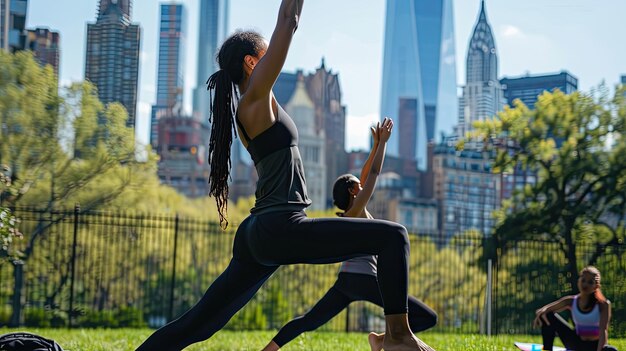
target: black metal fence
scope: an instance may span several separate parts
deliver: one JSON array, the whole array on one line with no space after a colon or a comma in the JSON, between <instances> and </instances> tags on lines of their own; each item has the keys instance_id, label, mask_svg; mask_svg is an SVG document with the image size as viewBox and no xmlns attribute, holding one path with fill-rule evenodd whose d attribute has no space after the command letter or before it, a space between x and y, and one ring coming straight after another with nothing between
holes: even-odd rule
<instances>
[{"instance_id":1,"label":"black metal fence","mask_svg":"<svg viewBox=\"0 0 626 351\"><path fill-rule=\"evenodd\" d=\"M157 327L176 317L194 304L229 262L236 223L223 232L215 222L169 216L142 215L118 212L81 212L77 210L47 212L23 209L16 211L21 221L20 228L26 237L17 244L25 253L23 265L0 264L0 325L23 325L35 327ZM439 317L437 331L509 333L529 333L535 309L572 290L565 267L567 263L557 244L546 242L511 242L506 249L492 250L493 243L479 236L466 235L444 240L429 236L411 235L410 292L436 310ZM229 323L226 328L259 330L279 328L287 321L309 309L335 281L338 265L296 265L282 267ZM603 274L602 286L604 293L613 303L612 335L626 335L625 245L607 247L596 263ZM354 304L322 328L326 330L345 331L384 330L383 309L360 301ZM580 243L577 250L582 262L596 247Z\"/></svg>"}]
</instances>

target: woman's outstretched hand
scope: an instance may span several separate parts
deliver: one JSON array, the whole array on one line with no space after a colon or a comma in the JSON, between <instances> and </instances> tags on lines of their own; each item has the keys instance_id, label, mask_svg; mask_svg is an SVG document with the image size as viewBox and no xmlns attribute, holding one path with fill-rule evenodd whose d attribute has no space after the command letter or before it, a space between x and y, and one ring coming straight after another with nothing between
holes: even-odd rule
<instances>
[{"instance_id":1,"label":"woman's outstretched hand","mask_svg":"<svg viewBox=\"0 0 626 351\"><path fill-rule=\"evenodd\" d=\"M379 123L378 121L376 126L371 126L370 129L372 136L374 145L377 145L379 142L379 135L380 121Z\"/></svg>"},{"instance_id":2,"label":"woman's outstretched hand","mask_svg":"<svg viewBox=\"0 0 626 351\"><path fill-rule=\"evenodd\" d=\"M380 142L387 142L389 139L392 132L393 126L393 121L389 118L387 117L386 116L381 124L377 126L378 132L377 130L378 137Z\"/></svg>"}]
</instances>

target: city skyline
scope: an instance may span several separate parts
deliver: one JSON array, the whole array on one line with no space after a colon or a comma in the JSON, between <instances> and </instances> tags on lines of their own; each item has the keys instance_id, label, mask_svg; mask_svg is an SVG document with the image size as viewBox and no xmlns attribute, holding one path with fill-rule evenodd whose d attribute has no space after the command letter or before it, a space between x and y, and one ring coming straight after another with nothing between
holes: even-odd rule
<instances>
[{"instance_id":1,"label":"city skyline","mask_svg":"<svg viewBox=\"0 0 626 351\"><path fill-rule=\"evenodd\" d=\"M454 50L454 37L451 0L418 1L414 0L396 0L387 2L381 92L380 115L391 116L398 122L400 133L394 133L389 140L387 154L417 161L417 168L424 171L427 167L427 146L428 142L439 138L440 132L449 134L456 121L455 114L457 104L456 93L456 56Z\"/></svg>"},{"instance_id":2,"label":"city skyline","mask_svg":"<svg viewBox=\"0 0 626 351\"><path fill-rule=\"evenodd\" d=\"M187 45L187 10L183 4L161 4L160 17L160 29L159 48L156 101L152 107L150 129L150 143L155 150L158 145L158 131L159 117L179 115L183 107L183 97L185 78L185 57Z\"/></svg>"},{"instance_id":3,"label":"city skyline","mask_svg":"<svg viewBox=\"0 0 626 351\"><path fill-rule=\"evenodd\" d=\"M85 79L90 81L96 86L99 99L104 104L119 102L128 110L127 126L136 127L140 64L142 27L132 21L130 0L124 0L120 2L109 0L99 0L99 5L95 22L87 22L87 40L85 56Z\"/></svg>"},{"instance_id":4,"label":"city skyline","mask_svg":"<svg viewBox=\"0 0 626 351\"><path fill-rule=\"evenodd\" d=\"M534 74L554 73L563 70L574 72L579 79L579 88L585 92L605 80L610 87L617 83L626 70L626 47L615 45L612 39L626 36L626 26L618 15L626 12L626 2L615 0L595 3L579 0L553 0L548 4L539 0L510 3L488 0L486 4L500 55L500 78L522 76L527 72ZM378 118L379 112L385 2L376 0L352 1L336 3L330 0L307 1L300 28L294 39L291 51L284 68L291 73L300 68L306 72L313 71L322 57L326 57L327 67L339 75L347 111L347 150L367 147L368 137L365 125ZM60 0L54 3L44 0L29 0L27 28L46 27L59 32L63 38L61 53L61 84L83 79L85 52L86 23L92 21L96 12L97 0L80 1ZM147 141L150 107L154 103L156 75L159 0L138 1L133 4L133 22L141 24L143 30L141 71L137 127L139 140ZM254 28L269 38L274 27L279 1L268 3L249 0L239 0L231 4L229 33L238 28ZM465 77L465 58L470 35L480 7L480 0L454 2L453 16L456 43L457 83L462 84ZM195 84L198 20L198 1L180 1L189 8L189 43L185 97L186 110L191 111L191 90ZM319 27L320 18L333 25ZM73 16L65 15L69 9ZM567 21L556 20L568 17Z\"/></svg>"}]
</instances>

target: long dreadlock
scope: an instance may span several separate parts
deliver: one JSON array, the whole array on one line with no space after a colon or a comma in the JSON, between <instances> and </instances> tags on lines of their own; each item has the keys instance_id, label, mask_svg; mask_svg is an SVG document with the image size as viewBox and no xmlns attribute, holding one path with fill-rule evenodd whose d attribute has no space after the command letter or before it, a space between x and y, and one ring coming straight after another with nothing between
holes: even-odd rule
<instances>
[{"instance_id":1,"label":"long dreadlock","mask_svg":"<svg viewBox=\"0 0 626 351\"><path fill-rule=\"evenodd\" d=\"M233 135L237 136L233 117L236 111L239 96L236 88L229 74L225 70L221 69L210 77L207 82L210 95L210 109L211 113L209 120L212 126L209 144L208 161L210 167L209 188L209 195L215 197L220 221L220 226L224 229L228 227L227 212L227 202L229 194L228 181L230 177L230 170L232 166L230 157ZM220 103L214 103L212 90L215 90L215 97Z\"/></svg>"},{"instance_id":2,"label":"long dreadlock","mask_svg":"<svg viewBox=\"0 0 626 351\"><path fill-rule=\"evenodd\" d=\"M237 86L243 79L243 63L245 56L250 55L257 57L264 48L265 44L263 37L254 31L237 31L223 43L217 55L217 59L220 69L207 80L207 88L210 94L210 113L211 132L209 144L208 161L210 167L209 184L209 195L215 197L221 226L224 230L228 227L227 212L229 189L228 182L230 178L230 170L232 166L230 157L233 135L237 136L235 118L239 97ZM213 89L215 93L215 100L213 96Z\"/></svg>"}]
</instances>

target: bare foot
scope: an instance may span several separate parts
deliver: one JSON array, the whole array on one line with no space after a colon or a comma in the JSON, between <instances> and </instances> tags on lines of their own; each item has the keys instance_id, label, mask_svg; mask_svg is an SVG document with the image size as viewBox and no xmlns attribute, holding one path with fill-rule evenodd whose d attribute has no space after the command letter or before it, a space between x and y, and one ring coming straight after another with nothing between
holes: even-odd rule
<instances>
[{"instance_id":1,"label":"bare foot","mask_svg":"<svg viewBox=\"0 0 626 351\"><path fill-rule=\"evenodd\" d=\"M368 341L370 345L371 351L381 351L383 348L384 334L379 334L372 332L368 335Z\"/></svg>"},{"instance_id":2,"label":"bare foot","mask_svg":"<svg viewBox=\"0 0 626 351\"><path fill-rule=\"evenodd\" d=\"M280 348L273 340L261 351L278 351Z\"/></svg>"},{"instance_id":3,"label":"bare foot","mask_svg":"<svg viewBox=\"0 0 626 351\"><path fill-rule=\"evenodd\" d=\"M386 351L436 351L428 345L418 338L413 335L399 340L393 340L385 338L383 345L383 350Z\"/></svg>"}]
</instances>

